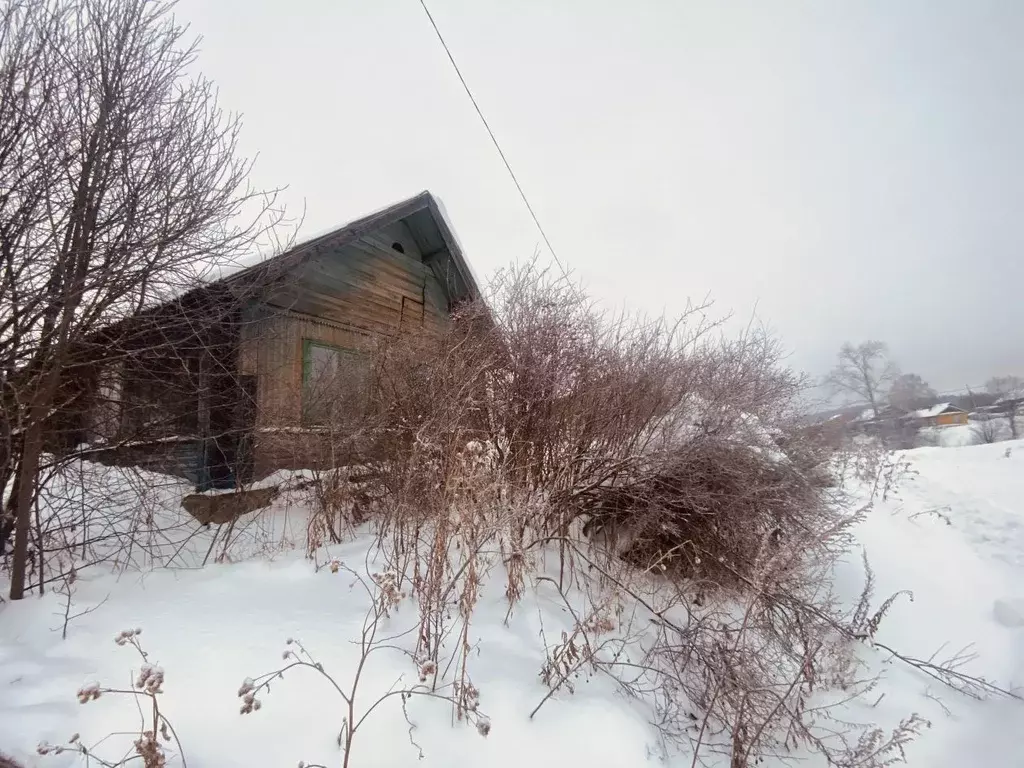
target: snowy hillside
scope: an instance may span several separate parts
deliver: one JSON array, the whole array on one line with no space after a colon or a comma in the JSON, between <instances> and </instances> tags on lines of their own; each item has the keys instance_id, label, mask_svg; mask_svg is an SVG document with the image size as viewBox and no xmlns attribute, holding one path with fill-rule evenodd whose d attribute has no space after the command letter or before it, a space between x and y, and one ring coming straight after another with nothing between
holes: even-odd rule
<instances>
[{"instance_id":1,"label":"snowy hillside","mask_svg":"<svg viewBox=\"0 0 1024 768\"><path fill-rule=\"evenodd\" d=\"M302 659L299 643L346 692L361 662L359 638L366 628L376 564L366 561L372 542L367 534L317 552L316 564L305 558L301 498L292 495L234 542L227 562L192 568L211 547L210 532L183 529L179 539L150 543L177 556L171 568L115 575L90 569L76 582L71 614L93 609L69 621L64 641L65 599L55 594L0 607L0 750L32 766L80 765L76 753L37 755L38 743L65 744L73 734L104 758L116 761L132 750L130 732L141 720L134 696L109 693L82 705L75 694L94 681L108 688L131 689L141 661L129 643L114 644L122 630L143 629L137 639L163 676L160 710L170 720L190 767L341 765L337 737L348 707L331 682L309 667L292 668L268 690L257 690L258 711L241 715L240 685ZM479 707L467 713L470 724L456 722L450 702L425 697L377 699L437 673L410 658L418 609L396 593L396 607L377 624L377 640L387 639L362 668L353 708L357 724L351 766L429 766L638 766L656 763L662 755L648 698L624 696L610 677L580 669L578 677L551 696L540 674L555 649L573 638L574 615L592 595L557 589L559 573L539 561L524 598L510 613L500 564L492 567L466 635ZM910 464L896 492L876 504L855 532L875 571L877 601L901 589L912 590L914 599L896 599L875 639L911 658L949 657L971 644L977 656L962 669L1005 688L1024 685L1024 440L976 447L919 449L899 455ZM870 694L846 706L846 718L890 728L914 711L933 725L905 749L909 765L924 768L1024 766L1024 703L1007 699L971 700L879 650L860 645L857 652L881 680ZM837 593L853 605L865 582L861 559L850 556L835 573ZM805 754L783 754L767 764L821 764ZM638 614L637 605L616 605L620 629ZM691 756L676 753L661 757L667 765L691 766ZM728 758L708 754L700 764L728 766ZM169 514L181 489L169 489L166 507Z\"/></svg>"}]
</instances>

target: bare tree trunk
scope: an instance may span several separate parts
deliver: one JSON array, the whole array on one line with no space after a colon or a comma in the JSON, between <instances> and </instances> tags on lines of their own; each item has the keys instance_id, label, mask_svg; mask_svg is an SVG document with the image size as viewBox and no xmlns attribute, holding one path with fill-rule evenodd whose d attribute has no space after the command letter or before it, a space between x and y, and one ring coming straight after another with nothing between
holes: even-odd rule
<instances>
[{"instance_id":1,"label":"bare tree trunk","mask_svg":"<svg viewBox=\"0 0 1024 768\"><path fill-rule=\"evenodd\" d=\"M24 598L28 559L28 544L36 476L43 445L43 423L39 421L30 424L26 433L19 471L16 481L17 493L14 500L14 544L12 562L10 597L13 601Z\"/></svg>"},{"instance_id":2,"label":"bare tree trunk","mask_svg":"<svg viewBox=\"0 0 1024 768\"><path fill-rule=\"evenodd\" d=\"M14 546L13 551L10 596L12 600L23 599L27 574L29 530L31 525L31 514L36 496L35 489L44 442L46 420L60 379L60 368L54 367L47 372L39 393L30 409L22 449L21 461L16 479L16 492L14 508Z\"/></svg>"}]
</instances>

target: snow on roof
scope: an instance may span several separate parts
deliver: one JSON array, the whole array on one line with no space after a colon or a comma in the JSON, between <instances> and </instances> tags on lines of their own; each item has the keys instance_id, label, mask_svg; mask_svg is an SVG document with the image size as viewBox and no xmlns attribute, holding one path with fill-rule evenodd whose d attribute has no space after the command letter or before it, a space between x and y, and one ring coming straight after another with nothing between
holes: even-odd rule
<instances>
[{"instance_id":1,"label":"snow on roof","mask_svg":"<svg viewBox=\"0 0 1024 768\"><path fill-rule=\"evenodd\" d=\"M928 408L917 410L910 413L909 416L923 419L935 417L951 409L957 411L961 411L961 409L954 407L949 402L945 402L934 405Z\"/></svg>"}]
</instances>

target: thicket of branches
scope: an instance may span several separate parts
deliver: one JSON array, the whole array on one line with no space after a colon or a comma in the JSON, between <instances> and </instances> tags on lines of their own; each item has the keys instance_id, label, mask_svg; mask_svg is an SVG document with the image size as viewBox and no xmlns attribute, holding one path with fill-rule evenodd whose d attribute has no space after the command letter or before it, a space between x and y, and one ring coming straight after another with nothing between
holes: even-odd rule
<instances>
[{"instance_id":1,"label":"thicket of branches","mask_svg":"<svg viewBox=\"0 0 1024 768\"><path fill-rule=\"evenodd\" d=\"M463 307L445 334L387 339L376 352L374 372L360 417L347 408L345 421L330 429L338 444L332 452L339 464L360 462L376 478L394 519L404 523L410 516L433 520L450 505L452 488L460 486L467 449L481 456L505 504L523 508L516 533L527 547L559 540L580 529L618 543L618 553L646 569L669 569L692 578L697 572L720 584L735 582L730 569L748 569L765 537L775 541L807 535L836 520L835 491L828 468L832 447L798 425L793 404L803 382L783 365L778 342L758 329L727 340L699 307L675 323L602 315L570 280L548 276L529 263L500 275L489 304ZM732 550L728 569L707 561L706 554L722 555L725 545ZM723 509L745 524L727 531ZM351 382L344 382L337 397L353 397Z\"/></svg>"},{"instance_id":2,"label":"thicket of branches","mask_svg":"<svg viewBox=\"0 0 1024 768\"><path fill-rule=\"evenodd\" d=\"M197 48L171 14L171 4L141 0L11 0L0 7L0 387L0 488L3 492L0 547L12 539L11 598L24 596L34 565L39 586L44 544L33 515L44 478L58 470L74 445L61 444L81 432L63 428L85 409L82 381L102 377L156 386L168 379L168 370L192 379L182 390L196 392L200 358L216 360L219 340L209 333L241 306L229 296L203 304L210 312L182 311L182 300L145 321L145 312L164 301L187 294L208 273L250 251L280 218L269 198L247 188L249 164L235 155L238 121L220 110L212 84L191 74ZM137 435L153 431L152 419L141 413L134 422ZM122 377L123 371L151 359L155 367ZM143 311L139 322L121 322Z\"/></svg>"},{"instance_id":3,"label":"thicket of branches","mask_svg":"<svg viewBox=\"0 0 1024 768\"><path fill-rule=\"evenodd\" d=\"M844 613L828 593L828 576L835 558L852 544L847 531L858 515L845 511L832 438L796 421L794 403L803 382L784 366L778 342L756 328L727 339L701 306L674 323L603 314L574 283L525 264L500 274L488 305L466 305L443 333L386 340L380 345L358 418L350 408L336 427L325 425L336 461L349 469L323 474L333 492L318 495L310 548L370 519L395 587L414 596L419 614L415 657L433 669L453 670L457 690L472 689L469 624L489 573L502 573L511 615L528 589L553 589L576 619L576 631L551 644L541 675L553 695L570 690L577 674L610 674L625 691L654 703L664 747L692 752L694 764L722 752L738 767L801 744L816 749L837 765L885 765L924 724L912 716L890 733L831 721L831 709L808 704L815 691L843 688L851 697L871 686L859 678L851 645L872 635L882 615L871 610L869 590L856 611ZM571 596L588 595L582 606Z\"/></svg>"}]
</instances>

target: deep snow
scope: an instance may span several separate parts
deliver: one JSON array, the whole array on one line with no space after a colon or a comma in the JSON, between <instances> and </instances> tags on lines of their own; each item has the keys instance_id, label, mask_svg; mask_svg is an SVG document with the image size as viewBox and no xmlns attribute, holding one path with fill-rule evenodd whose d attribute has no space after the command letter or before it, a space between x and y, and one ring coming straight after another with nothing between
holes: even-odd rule
<instances>
[{"instance_id":1,"label":"deep snow","mask_svg":"<svg viewBox=\"0 0 1024 768\"><path fill-rule=\"evenodd\" d=\"M135 728L139 718L134 702L109 695L81 706L75 692L88 681L127 688L140 660L113 639L122 630L141 626L143 646L167 674L161 706L178 732L190 766L294 766L299 762L341 765L336 742L343 704L325 681L305 670L294 670L278 681L258 712L241 716L236 692L243 679L279 668L287 637L299 639L340 681L350 679L358 656L353 645L367 608L367 598L344 571L316 570L304 556L297 510L281 510L250 526L230 549L237 562L118 575L87 570L76 586L74 610L99 607L71 622L67 640L62 641L63 599L54 594L0 607L0 748L32 766L74 765L74 755L36 756L39 741L64 742L76 731L90 745L112 732ZM923 448L902 454L912 465L896 496L876 505L856 531L876 574L876 602L899 589L913 590L914 601L899 599L883 622L877 639L913 656L928 657L946 643L950 652L972 643L979 657L968 668L1005 687L1024 686L1024 605L1024 441L962 448ZM638 766L658 761L647 705L621 697L610 680L597 676L548 701L535 719L527 717L548 690L537 677L549 646L573 620L549 583L538 580L507 623L499 573L472 620L473 679L493 728L486 738L464 724L454 724L446 703L415 699L408 704L412 733L396 699L373 714L355 738L352 763L361 767L410 765L423 753L424 766ZM862 655L884 679L873 697L852 705L850 715L889 727L914 710L934 723L908 750L909 765L923 768L1024 766L1024 705L1011 701L973 702L866 647ZM414 683L417 670L403 654L383 651L371 662L358 696L364 707L401 678ZM187 533L183 525L181 541L159 542L163 552L179 552L175 565L196 565L208 549L210 533ZM859 595L865 577L859 556L851 556L835 573L837 592L851 602ZM358 570L364 562L365 538L331 548L330 555ZM389 621L389 632L400 633L416 624L415 608L405 603ZM116 757L123 753L123 736L100 746ZM168 487L168 514L182 488ZM668 764L690 766L689 758L676 756Z\"/></svg>"},{"instance_id":2,"label":"deep snow","mask_svg":"<svg viewBox=\"0 0 1024 768\"><path fill-rule=\"evenodd\" d=\"M918 658L928 658L945 645L941 658L970 645L978 657L967 669L1007 688L1024 688L1024 629L1006 626L997 616L999 603L1017 605L1024 596L1024 440L958 448L923 448L901 453L912 465L896 497L878 505L856 532L876 574L879 598L901 588L914 593L913 603L901 599L880 626L878 640ZM909 765L931 768L962 766L1024 766L1024 704L1012 701L974 702L895 664L885 665L888 692L881 705L895 712L914 709L933 721L933 727L908 751ZM850 595L863 582L860 564L846 562L836 576Z\"/></svg>"}]
</instances>

